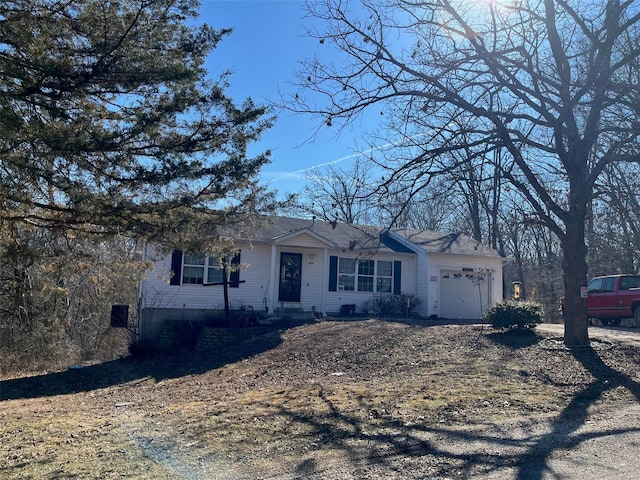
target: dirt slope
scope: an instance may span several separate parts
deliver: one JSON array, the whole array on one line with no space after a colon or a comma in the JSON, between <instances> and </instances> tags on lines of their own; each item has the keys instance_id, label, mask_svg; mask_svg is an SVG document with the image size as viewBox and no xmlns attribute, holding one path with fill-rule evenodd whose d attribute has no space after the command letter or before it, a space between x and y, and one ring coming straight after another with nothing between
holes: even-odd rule
<instances>
[{"instance_id":1,"label":"dirt slope","mask_svg":"<svg viewBox=\"0 0 640 480\"><path fill-rule=\"evenodd\" d=\"M322 322L274 332L214 354L130 359L33 377L3 380L0 386L0 475L4 478L217 478L221 479L470 478L635 478L639 464L632 452L640 440L639 375L640 351L636 345L595 337L591 348L571 350L562 346L561 333L548 328L529 335L495 332L478 325L440 325L369 320L349 322Z\"/></svg>"}]
</instances>

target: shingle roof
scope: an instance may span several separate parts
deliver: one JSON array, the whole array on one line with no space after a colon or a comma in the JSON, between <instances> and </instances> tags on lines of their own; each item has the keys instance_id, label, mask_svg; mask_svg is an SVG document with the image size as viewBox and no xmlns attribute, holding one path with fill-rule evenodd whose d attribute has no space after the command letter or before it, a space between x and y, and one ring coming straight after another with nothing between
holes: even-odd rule
<instances>
[{"instance_id":1,"label":"shingle roof","mask_svg":"<svg viewBox=\"0 0 640 480\"><path fill-rule=\"evenodd\" d=\"M473 255L496 257L504 257L498 251L485 245L470 237L459 233L450 233L410 230L393 229L393 232L405 239L418 246L429 253L443 253Z\"/></svg>"},{"instance_id":2,"label":"shingle roof","mask_svg":"<svg viewBox=\"0 0 640 480\"><path fill-rule=\"evenodd\" d=\"M273 243L285 236L308 232L323 239L330 246L352 250L382 249L388 251L392 250L380 243L379 236L382 229L378 227L354 226L340 222L328 222L316 220L285 217L270 217L265 220L265 224L251 232L245 240L250 240L254 242Z\"/></svg>"},{"instance_id":3,"label":"shingle roof","mask_svg":"<svg viewBox=\"0 0 640 480\"><path fill-rule=\"evenodd\" d=\"M384 234L387 230L380 227L368 226L355 226L339 222L329 222L317 220L275 216L265 219L265 224L251 231L245 240L249 239L254 242L273 243L284 236L311 231L313 235L322 239L330 246L358 251L376 249L386 251L413 252L417 253L415 246L429 253L443 253L497 257L503 257L499 252L463 234L458 234L400 229L391 229L393 233L410 242L407 246L390 236ZM381 244L381 234L383 240Z\"/></svg>"}]
</instances>

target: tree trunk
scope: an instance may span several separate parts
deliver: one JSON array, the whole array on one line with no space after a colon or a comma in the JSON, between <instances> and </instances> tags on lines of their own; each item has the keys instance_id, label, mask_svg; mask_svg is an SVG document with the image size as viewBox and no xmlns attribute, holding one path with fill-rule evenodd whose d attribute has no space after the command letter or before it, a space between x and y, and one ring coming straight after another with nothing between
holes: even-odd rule
<instances>
[{"instance_id":1,"label":"tree trunk","mask_svg":"<svg viewBox=\"0 0 640 480\"><path fill-rule=\"evenodd\" d=\"M585 287L587 283L587 248L585 242L585 232L584 221L585 215L576 214L571 216L571 221L566 223L566 235L563 240L563 265L565 296L564 317L564 343L568 346L585 346L589 344L588 329L588 323L586 299L581 298L581 287Z\"/></svg>"}]
</instances>

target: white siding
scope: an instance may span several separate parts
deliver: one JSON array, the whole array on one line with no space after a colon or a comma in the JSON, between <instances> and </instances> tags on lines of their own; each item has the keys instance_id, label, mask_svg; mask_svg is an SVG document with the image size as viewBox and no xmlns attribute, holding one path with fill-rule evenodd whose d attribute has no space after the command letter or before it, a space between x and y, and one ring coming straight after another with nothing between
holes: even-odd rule
<instances>
[{"instance_id":1,"label":"white siding","mask_svg":"<svg viewBox=\"0 0 640 480\"><path fill-rule=\"evenodd\" d=\"M258 310L268 307L270 312L279 307L278 292L280 252L302 253L301 303L282 305L310 311L314 305L318 311L328 313L339 312L341 305L354 304L358 310L374 294L367 292L329 292L329 256L356 257L352 252L336 252L311 236L303 234L287 240L305 245L289 245L289 241L282 242L274 246L265 244L241 245L241 262L243 266L240 275L240 288L228 288L231 308L249 305ZM502 258L445 254L432 254L388 253L376 253L374 260L402 261L401 292L416 295L423 301L417 312L426 316L434 315L447 318L456 318L458 314L443 308L443 300L447 300L446 293L442 291L442 271L463 272L463 268L484 272L489 277L483 311L489 305L502 300ZM176 286L170 285L171 253L161 254L148 245L145 251L145 259L153 263L153 268L140 287L140 308L189 309L221 309L224 303L222 286L182 285ZM277 264L272 269L272 257Z\"/></svg>"},{"instance_id":2,"label":"white siding","mask_svg":"<svg viewBox=\"0 0 640 480\"><path fill-rule=\"evenodd\" d=\"M430 287L428 271L429 273L429 257L424 252L417 255L415 273L414 279L416 292L415 293L422 301L415 312L424 316L428 316L432 314L429 310L429 285Z\"/></svg>"},{"instance_id":3,"label":"white siding","mask_svg":"<svg viewBox=\"0 0 640 480\"><path fill-rule=\"evenodd\" d=\"M486 278L486 286L487 290L483 295L482 312L478 311L477 319L491 305L502 300L502 257L481 257L445 254L430 254L429 262L428 315L435 315L445 318L460 318L460 313L463 309L451 309L451 296L443 289L442 278L443 272L454 272L467 275L470 268L474 272L482 272ZM477 293L469 291L468 301Z\"/></svg>"},{"instance_id":4,"label":"white siding","mask_svg":"<svg viewBox=\"0 0 640 480\"><path fill-rule=\"evenodd\" d=\"M375 260L383 260L394 261L399 260L402 262L401 273L401 293L412 294L417 294L416 287L416 255L412 254L402 254L380 253L371 258ZM369 292L345 291L328 292L328 278L324 287L327 291L327 305L326 312L333 313L339 312L342 305L350 305L354 304L356 307L356 312L360 312L363 304L368 300L377 294ZM350 256L346 254L331 254L344 258L349 258ZM425 302L426 298L420 298Z\"/></svg>"},{"instance_id":5,"label":"white siding","mask_svg":"<svg viewBox=\"0 0 640 480\"><path fill-rule=\"evenodd\" d=\"M141 308L148 308L222 309L224 305L223 286L183 285L170 285L171 253L163 255L149 248L147 259L155 262L154 267L141 286ZM258 245L250 249L248 245L241 248L241 263L240 280L246 282L240 284L239 288L228 288L231 308L247 305L251 305L255 308L264 308L265 298L269 298L272 287L269 282L270 256L270 246Z\"/></svg>"},{"instance_id":6,"label":"white siding","mask_svg":"<svg viewBox=\"0 0 640 480\"><path fill-rule=\"evenodd\" d=\"M310 311L314 306L318 312L338 312L342 304L354 304L359 307L374 294L367 292L329 292L329 255L348 257L348 255L317 248L303 248L278 244L274 247L267 245L242 246L240 280L246 282L240 284L239 288L228 288L230 304L232 308L251 305L255 309L261 310L268 306L270 312L280 306L301 308L305 311ZM161 254L148 247L146 259L153 262L153 269L141 285L140 308L189 309L223 309L224 302L222 286L186 285L170 285L171 253ZM302 270L301 299L300 303L279 304L278 299L279 265L281 252L302 254ZM375 254L374 260L402 261L401 286L402 293L417 294L416 285L416 254ZM271 270L272 250L277 264L275 270ZM421 295L422 300L426 304L426 298Z\"/></svg>"}]
</instances>

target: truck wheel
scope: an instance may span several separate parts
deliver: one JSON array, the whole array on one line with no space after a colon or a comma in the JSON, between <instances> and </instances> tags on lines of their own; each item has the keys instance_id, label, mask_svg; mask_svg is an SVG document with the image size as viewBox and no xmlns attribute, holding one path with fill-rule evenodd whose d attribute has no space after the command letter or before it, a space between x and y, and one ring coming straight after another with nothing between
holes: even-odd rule
<instances>
[{"instance_id":1,"label":"truck wheel","mask_svg":"<svg viewBox=\"0 0 640 480\"><path fill-rule=\"evenodd\" d=\"M603 326L607 326L608 325L611 323L611 319L605 318L600 319L600 320Z\"/></svg>"},{"instance_id":2,"label":"truck wheel","mask_svg":"<svg viewBox=\"0 0 640 480\"><path fill-rule=\"evenodd\" d=\"M636 327L640 327L640 307L638 307L634 312L633 322L633 326Z\"/></svg>"}]
</instances>

